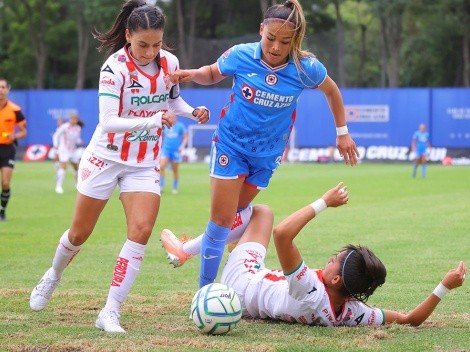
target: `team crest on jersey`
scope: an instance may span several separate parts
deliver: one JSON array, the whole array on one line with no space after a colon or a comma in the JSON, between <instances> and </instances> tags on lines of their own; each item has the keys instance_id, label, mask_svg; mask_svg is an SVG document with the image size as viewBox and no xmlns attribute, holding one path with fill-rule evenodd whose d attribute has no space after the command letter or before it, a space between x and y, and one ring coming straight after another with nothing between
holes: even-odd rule
<instances>
[{"instance_id":1,"label":"team crest on jersey","mask_svg":"<svg viewBox=\"0 0 470 352\"><path fill-rule=\"evenodd\" d=\"M118 56L117 61L120 62L126 62L126 56L121 54L121 55Z\"/></svg>"},{"instance_id":2,"label":"team crest on jersey","mask_svg":"<svg viewBox=\"0 0 470 352\"><path fill-rule=\"evenodd\" d=\"M278 77L275 74L271 73L265 76L265 80L266 84L267 84L271 86L276 85L278 81Z\"/></svg>"},{"instance_id":3,"label":"team crest on jersey","mask_svg":"<svg viewBox=\"0 0 470 352\"><path fill-rule=\"evenodd\" d=\"M219 165L223 166L227 166L229 163L229 157L225 154L223 154L219 156L218 161Z\"/></svg>"},{"instance_id":4,"label":"team crest on jersey","mask_svg":"<svg viewBox=\"0 0 470 352\"><path fill-rule=\"evenodd\" d=\"M243 84L242 87L241 92L242 90L242 94L245 98L247 100L251 102L253 102L255 97L255 89L252 88L245 84Z\"/></svg>"},{"instance_id":5,"label":"team crest on jersey","mask_svg":"<svg viewBox=\"0 0 470 352\"><path fill-rule=\"evenodd\" d=\"M114 74L114 73L110 67L111 66L107 65L100 71L103 72L108 72L112 74Z\"/></svg>"}]
</instances>

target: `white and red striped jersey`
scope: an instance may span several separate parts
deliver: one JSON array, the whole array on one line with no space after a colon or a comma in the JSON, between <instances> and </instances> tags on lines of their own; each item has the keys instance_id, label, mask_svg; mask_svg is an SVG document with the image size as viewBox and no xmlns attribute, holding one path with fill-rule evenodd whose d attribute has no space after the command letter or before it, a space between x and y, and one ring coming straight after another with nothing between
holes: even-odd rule
<instances>
[{"instance_id":1,"label":"white and red striped jersey","mask_svg":"<svg viewBox=\"0 0 470 352\"><path fill-rule=\"evenodd\" d=\"M81 126L77 124L73 124L66 122L59 126L56 130L53 135L53 146L59 151L69 152L73 152L82 144L81 135Z\"/></svg>"},{"instance_id":2,"label":"white and red striped jersey","mask_svg":"<svg viewBox=\"0 0 470 352\"><path fill-rule=\"evenodd\" d=\"M140 167L159 166L162 128L160 115L158 124L155 123L159 112L167 112L169 108L170 92L174 86L170 81L169 74L177 69L179 65L178 59L172 54L164 50L160 50L161 67L152 71L151 67L152 63L147 66L139 66L132 57L126 47L124 47L108 58L102 67L100 72L99 93L100 115L98 124L87 149L100 157L127 165ZM117 117L124 119L133 119L133 130L118 132L113 131L111 127L105 128L107 120ZM152 124L147 122L153 117Z\"/></svg>"}]
</instances>

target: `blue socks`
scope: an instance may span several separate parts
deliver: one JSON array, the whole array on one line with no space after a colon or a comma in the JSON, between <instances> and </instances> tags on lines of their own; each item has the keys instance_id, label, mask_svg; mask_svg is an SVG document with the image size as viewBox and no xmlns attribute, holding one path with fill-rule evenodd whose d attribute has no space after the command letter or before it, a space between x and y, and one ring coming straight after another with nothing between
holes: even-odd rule
<instances>
[{"instance_id":1,"label":"blue socks","mask_svg":"<svg viewBox=\"0 0 470 352\"><path fill-rule=\"evenodd\" d=\"M213 283L217 275L222 258L226 239L231 229L229 228L222 227L210 221L209 221L203 237L201 245L200 268L200 279L199 286L202 287L208 284Z\"/></svg>"}]
</instances>

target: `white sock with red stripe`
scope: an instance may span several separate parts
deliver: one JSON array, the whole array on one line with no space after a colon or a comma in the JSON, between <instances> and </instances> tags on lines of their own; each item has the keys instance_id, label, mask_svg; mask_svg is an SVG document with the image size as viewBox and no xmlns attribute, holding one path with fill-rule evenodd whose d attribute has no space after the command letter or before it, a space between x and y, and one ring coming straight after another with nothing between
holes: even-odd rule
<instances>
[{"instance_id":1,"label":"white sock with red stripe","mask_svg":"<svg viewBox=\"0 0 470 352\"><path fill-rule=\"evenodd\" d=\"M60 239L53 259L52 266L51 279L60 279L64 270L71 261L80 250L81 246L75 246L71 244L68 237L69 229L67 229L63 234Z\"/></svg>"},{"instance_id":2,"label":"white sock with red stripe","mask_svg":"<svg viewBox=\"0 0 470 352\"><path fill-rule=\"evenodd\" d=\"M126 241L118 257L116 262L109 292L105 308L110 310L119 311L121 305L125 300L139 271L143 258L146 246L129 240Z\"/></svg>"},{"instance_id":3,"label":"white sock with red stripe","mask_svg":"<svg viewBox=\"0 0 470 352\"><path fill-rule=\"evenodd\" d=\"M236 216L232 225L231 230L227 237L226 244L237 241L240 239L248 225L251 218L252 210L252 206L251 204L239 212L237 212ZM192 255L196 255L200 253L203 234L193 239L188 241L183 244L183 250L187 253Z\"/></svg>"}]
</instances>

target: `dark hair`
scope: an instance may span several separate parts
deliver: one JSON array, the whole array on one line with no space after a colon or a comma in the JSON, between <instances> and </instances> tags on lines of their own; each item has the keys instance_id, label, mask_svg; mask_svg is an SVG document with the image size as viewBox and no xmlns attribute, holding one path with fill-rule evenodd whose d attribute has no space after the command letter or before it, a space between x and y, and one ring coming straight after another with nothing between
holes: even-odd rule
<instances>
[{"instance_id":1,"label":"dark hair","mask_svg":"<svg viewBox=\"0 0 470 352\"><path fill-rule=\"evenodd\" d=\"M95 27L92 31L93 37L102 43L98 48L99 51L107 50L107 57L125 46L126 42L125 32L126 28L131 33L141 30L152 29L159 30L163 30L165 25L165 16L159 7L148 5L145 0L126 0L123 5L120 12L116 18L114 23L110 29L106 32L99 32ZM157 56L157 60L159 61L159 56Z\"/></svg>"},{"instance_id":2,"label":"dark hair","mask_svg":"<svg viewBox=\"0 0 470 352\"><path fill-rule=\"evenodd\" d=\"M7 85L8 89L12 88L11 87L10 83L9 82L6 78L2 77L0 77L0 81L5 81Z\"/></svg>"},{"instance_id":3,"label":"dark hair","mask_svg":"<svg viewBox=\"0 0 470 352\"><path fill-rule=\"evenodd\" d=\"M374 253L366 247L349 244L341 250L346 252L340 260L340 274L342 278L342 289L344 294L349 295L364 303L372 295L376 288L380 286L385 282L386 274L386 269L384 265Z\"/></svg>"},{"instance_id":4,"label":"dark hair","mask_svg":"<svg viewBox=\"0 0 470 352\"><path fill-rule=\"evenodd\" d=\"M307 23L303 11L301 4L298 0L289 0L281 4L274 5L268 8L264 13L263 22L271 19L275 20L278 19L285 20L285 26L292 25L294 29L294 33L291 46L291 54L297 69L298 77L306 87L313 87L313 81L310 85L303 81L306 79L311 80L306 73L305 68L301 65L301 60L305 58L315 58L315 55L311 52L302 48L303 40L305 36Z\"/></svg>"}]
</instances>

